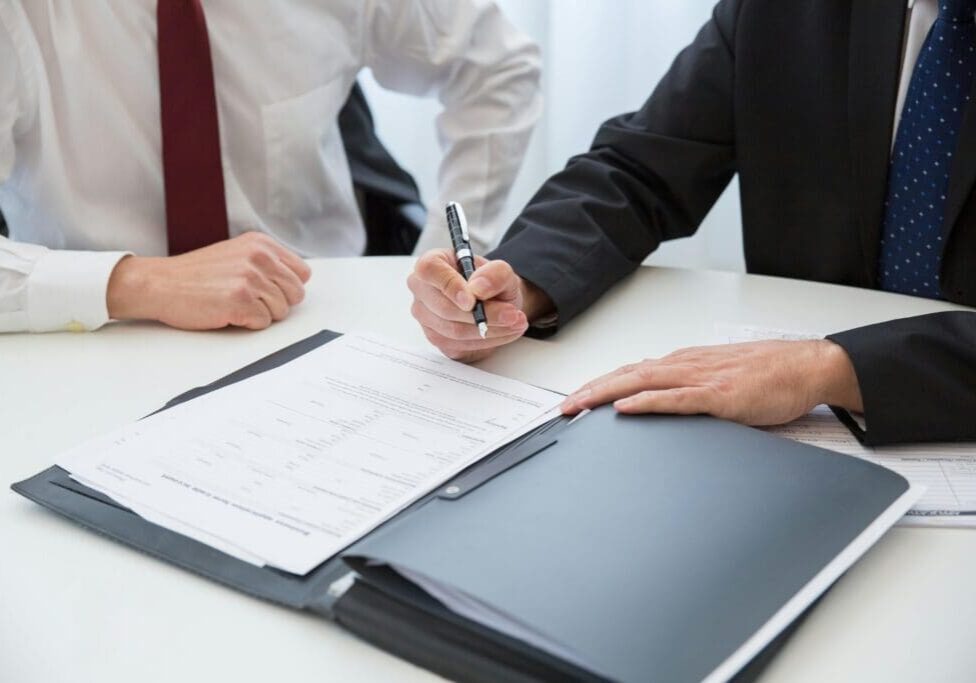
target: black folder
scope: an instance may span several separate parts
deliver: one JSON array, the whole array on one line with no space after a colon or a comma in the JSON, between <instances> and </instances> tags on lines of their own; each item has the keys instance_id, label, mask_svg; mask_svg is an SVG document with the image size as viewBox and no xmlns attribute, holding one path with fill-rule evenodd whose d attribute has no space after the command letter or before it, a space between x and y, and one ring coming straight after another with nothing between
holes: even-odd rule
<instances>
[{"instance_id":1,"label":"black folder","mask_svg":"<svg viewBox=\"0 0 976 683\"><path fill-rule=\"evenodd\" d=\"M900 475L865 461L788 441L752 429L705 417L621 416L601 408L574 422L561 417L487 456L447 484L425 496L342 553L303 576L252 565L141 518L110 499L78 483L56 466L13 486L14 491L94 531L255 597L322 615L384 649L449 678L466 681L608 680L625 681L692 681L731 677L750 679L784 639L794 621L852 561L851 552L874 541L906 507L910 486ZM340 336L325 330L212 383L173 398L164 409L283 364ZM437 585L540 637L542 644L458 609L430 586Z\"/></svg>"}]
</instances>

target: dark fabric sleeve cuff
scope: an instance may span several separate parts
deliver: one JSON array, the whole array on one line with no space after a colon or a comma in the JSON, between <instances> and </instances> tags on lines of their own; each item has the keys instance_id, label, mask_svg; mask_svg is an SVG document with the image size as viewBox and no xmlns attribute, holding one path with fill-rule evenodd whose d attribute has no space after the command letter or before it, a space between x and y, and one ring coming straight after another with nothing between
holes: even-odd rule
<instances>
[{"instance_id":1,"label":"dark fabric sleeve cuff","mask_svg":"<svg viewBox=\"0 0 976 683\"><path fill-rule=\"evenodd\" d=\"M866 431L859 435L865 445L874 446L899 443L976 440L976 314L965 312L949 312L900 319L829 335L828 339L844 348L854 367L863 400Z\"/></svg>"},{"instance_id":2,"label":"dark fabric sleeve cuff","mask_svg":"<svg viewBox=\"0 0 976 683\"><path fill-rule=\"evenodd\" d=\"M550 336L582 312L623 277L636 269L637 265L627 258L606 241L598 241L589 249L568 260L564 254L555 260L550 252L552 242L541 241L538 235L529 236L527 231L514 234L486 256L490 259L500 259L509 263L517 274L543 291L554 303L557 315L556 324L530 329L529 335L541 338ZM573 263L568 269L556 263Z\"/></svg>"},{"instance_id":3,"label":"dark fabric sleeve cuff","mask_svg":"<svg viewBox=\"0 0 976 683\"><path fill-rule=\"evenodd\" d=\"M866 432L850 412L843 408L835 406L828 406L838 419L855 437L862 444L867 445L866 440Z\"/></svg>"}]
</instances>

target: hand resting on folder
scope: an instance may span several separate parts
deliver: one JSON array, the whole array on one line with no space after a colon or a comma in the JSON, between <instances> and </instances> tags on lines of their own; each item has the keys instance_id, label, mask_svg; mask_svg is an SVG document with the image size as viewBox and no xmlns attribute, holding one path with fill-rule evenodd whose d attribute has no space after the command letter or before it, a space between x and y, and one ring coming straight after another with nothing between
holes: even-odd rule
<instances>
[{"instance_id":1,"label":"hand resting on folder","mask_svg":"<svg viewBox=\"0 0 976 683\"><path fill-rule=\"evenodd\" d=\"M628 413L707 414L752 425L783 424L808 413L814 406L825 403L861 413L862 396L852 363L842 347L829 340L798 341L767 341L681 349L661 359L649 359L625 366L589 382L566 399L562 409L568 415L611 402L619 412ZM553 304L541 290L519 276L506 261L481 259L476 273L467 284L457 271L447 250L434 250L421 257L407 282L414 295L412 311L430 342L452 359L468 362L483 359L496 348L520 338L530 326L553 314ZM487 340L481 340L469 314L476 298L484 301L490 329Z\"/></svg>"},{"instance_id":2,"label":"hand resting on folder","mask_svg":"<svg viewBox=\"0 0 976 683\"><path fill-rule=\"evenodd\" d=\"M860 392L853 368L845 352L839 345L827 340L783 341L775 340L681 349L660 359L649 359L622 367L586 384L567 398L562 406L564 413L571 414L611 402L622 413L642 413L707 414L751 425L774 425L789 422L808 413L817 405L828 404L859 412L862 408Z\"/></svg>"}]
</instances>

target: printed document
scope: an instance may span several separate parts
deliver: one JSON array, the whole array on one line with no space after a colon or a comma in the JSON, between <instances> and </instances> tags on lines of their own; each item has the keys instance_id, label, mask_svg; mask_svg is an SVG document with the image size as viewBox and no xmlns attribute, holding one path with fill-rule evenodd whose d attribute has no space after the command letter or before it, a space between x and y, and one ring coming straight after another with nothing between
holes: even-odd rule
<instances>
[{"instance_id":1,"label":"printed document","mask_svg":"<svg viewBox=\"0 0 976 683\"><path fill-rule=\"evenodd\" d=\"M827 406L819 406L810 413L788 424L766 429L771 433L805 443L865 459L898 472L913 484L925 487L925 494L898 524L913 526L976 526L976 443L918 444L871 448L862 445ZM822 338L826 335L724 323L715 326L719 343L735 343L768 339L795 340Z\"/></svg>"},{"instance_id":2,"label":"printed document","mask_svg":"<svg viewBox=\"0 0 976 683\"><path fill-rule=\"evenodd\" d=\"M491 374L424 351L408 351L373 338L345 335L280 367L165 410L63 454L56 462L78 481L109 496L153 522L255 564L272 566L294 574L305 574L483 456L557 415L561 395Z\"/></svg>"}]
</instances>

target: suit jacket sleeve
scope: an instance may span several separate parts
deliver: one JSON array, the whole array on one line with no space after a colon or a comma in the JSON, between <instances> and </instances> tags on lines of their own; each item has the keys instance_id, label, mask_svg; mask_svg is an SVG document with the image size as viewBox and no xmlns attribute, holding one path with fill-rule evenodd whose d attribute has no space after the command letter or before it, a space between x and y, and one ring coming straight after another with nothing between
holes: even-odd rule
<instances>
[{"instance_id":1,"label":"suit jacket sleeve","mask_svg":"<svg viewBox=\"0 0 976 683\"><path fill-rule=\"evenodd\" d=\"M904 442L976 440L976 312L945 312L890 321L830 335L830 339L844 348L853 363L863 398L866 431L859 435L866 445L874 446Z\"/></svg>"},{"instance_id":2,"label":"suit jacket sleeve","mask_svg":"<svg viewBox=\"0 0 976 683\"><path fill-rule=\"evenodd\" d=\"M692 43L678 57L641 110L609 120L600 129L589 151L570 160L566 168L547 181L508 231L502 243L488 256L508 261L520 275L546 292L556 305L560 325L577 315L617 282L632 272L663 240L692 235L735 173L733 110L733 46L739 0L723 0Z\"/></svg>"}]
</instances>

